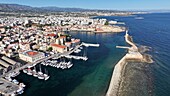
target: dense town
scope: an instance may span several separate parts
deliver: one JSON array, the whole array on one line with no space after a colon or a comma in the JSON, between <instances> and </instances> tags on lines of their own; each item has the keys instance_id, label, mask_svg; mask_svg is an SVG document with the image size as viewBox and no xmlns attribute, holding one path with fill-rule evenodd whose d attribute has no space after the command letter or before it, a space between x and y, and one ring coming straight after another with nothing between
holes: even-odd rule
<instances>
[{"instance_id":1,"label":"dense town","mask_svg":"<svg viewBox=\"0 0 170 96\"><path fill-rule=\"evenodd\" d=\"M0 78L0 84L1 82L0 89L1 93L5 95L18 94L22 94L25 86L24 83L20 83L15 79L12 80L11 77L17 76L20 72L21 69L23 72L38 78L47 80L50 76L46 73L42 73L40 65L39 68L39 72L36 71L35 65L39 63L46 65L63 69L72 67L73 64L69 61L70 62L61 62L58 64L55 63L58 61L51 61L47 59L64 56L68 58L81 59L86 61L88 59L85 55L81 57L68 55L74 52L80 52L82 48L82 45L87 46L100 46L93 44L87 44L83 42L78 38L74 38L70 35L65 33L65 31L74 31L81 32L79 31L100 33L101 32L121 32L125 30L124 27L120 27L116 25L119 22L115 21L108 21L105 19L93 19L89 17L67 17L51 15L50 16L34 17L0 17L0 55L1 53L0 62L0 76L3 78ZM11 91L10 89L6 86L10 86Z\"/></svg>"}]
</instances>

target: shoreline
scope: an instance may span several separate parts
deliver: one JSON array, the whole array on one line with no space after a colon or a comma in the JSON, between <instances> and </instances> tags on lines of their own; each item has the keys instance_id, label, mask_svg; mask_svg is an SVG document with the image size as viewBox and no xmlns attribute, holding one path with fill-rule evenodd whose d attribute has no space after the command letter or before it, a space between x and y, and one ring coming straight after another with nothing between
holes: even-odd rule
<instances>
[{"instance_id":1,"label":"shoreline","mask_svg":"<svg viewBox=\"0 0 170 96\"><path fill-rule=\"evenodd\" d=\"M138 51L138 47L131 41L133 41L132 38L128 38L130 37L127 32L126 30L125 41L130 45L132 46L128 48L128 53L126 53L126 55L115 65L112 75L109 87L107 91L106 96L118 96L119 88L120 88L120 84L122 80L122 76L125 70L123 69L125 69L128 62L128 60L132 60L142 62L152 63L154 61L151 58L151 57L146 56L142 54ZM120 46L119 48L121 48Z\"/></svg>"}]
</instances>

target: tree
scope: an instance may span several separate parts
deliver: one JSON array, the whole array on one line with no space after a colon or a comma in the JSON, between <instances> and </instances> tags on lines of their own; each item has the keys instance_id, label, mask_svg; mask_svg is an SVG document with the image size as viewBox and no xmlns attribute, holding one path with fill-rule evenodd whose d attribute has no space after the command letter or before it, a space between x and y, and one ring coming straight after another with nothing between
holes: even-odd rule
<instances>
[{"instance_id":1,"label":"tree","mask_svg":"<svg viewBox=\"0 0 170 96\"><path fill-rule=\"evenodd\" d=\"M106 20L105 25L109 25L109 22L107 21Z\"/></svg>"},{"instance_id":2,"label":"tree","mask_svg":"<svg viewBox=\"0 0 170 96\"><path fill-rule=\"evenodd\" d=\"M53 49L54 48L50 47L46 50L48 51L52 51Z\"/></svg>"}]
</instances>

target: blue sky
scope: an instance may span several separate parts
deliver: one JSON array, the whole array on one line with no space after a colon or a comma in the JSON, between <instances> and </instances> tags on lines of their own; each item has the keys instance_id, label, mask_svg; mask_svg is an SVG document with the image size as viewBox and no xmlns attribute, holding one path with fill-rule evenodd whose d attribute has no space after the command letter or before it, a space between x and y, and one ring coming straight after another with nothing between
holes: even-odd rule
<instances>
[{"instance_id":1,"label":"blue sky","mask_svg":"<svg viewBox=\"0 0 170 96\"><path fill-rule=\"evenodd\" d=\"M122 10L139 10L156 9L170 9L170 0L0 0L0 3L13 3L18 4L27 5L35 7L49 6L64 7L84 8L91 9L105 9Z\"/></svg>"}]
</instances>

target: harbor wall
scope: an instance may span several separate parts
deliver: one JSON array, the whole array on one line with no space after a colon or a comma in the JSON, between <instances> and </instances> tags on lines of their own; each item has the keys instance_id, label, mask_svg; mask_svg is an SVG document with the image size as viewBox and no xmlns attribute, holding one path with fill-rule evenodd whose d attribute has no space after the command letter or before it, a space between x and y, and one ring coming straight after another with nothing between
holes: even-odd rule
<instances>
[{"instance_id":1,"label":"harbor wall","mask_svg":"<svg viewBox=\"0 0 170 96\"><path fill-rule=\"evenodd\" d=\"M131 60L140 62L153 63L153 61L149 55L143 55L138 51L138 47L131 41L133 41L131 37L129 35L127 30L125 36L125 41L130 45L132 46L129 48L127 49L129 49L127 54L115 65L112 76L109 87L107 91L106 96L118 96L118 93L120 85L122 78L123 73L125 68L128 61Z\"/></svg>"},{"instance_id":2,"label":"harbor wall","mask_svg":"<svg viewBox=\"0 0 170 96\"><path fill-rule=\"evenodd\" d=\"M143 57L140 53L132 54L127 53L115 66L113 72L112 76L108 90L106 94L106 96L117 96L117 95L119 88L122 76L123 73L125 68L128 61L129 60L142 61L143 59Z\"/></svg>"},{"instance_id":3,"label":"harbor wall","mask_svg":"<svg viewBox=\"0 0 170 96\"><path fill-rule=\"evenodd\" d=\"M117 94L121 80L121 75L123 71L124 67L124 66L126 63L126 55L115 65L112 76L108 90L106 94L106 96L117 96Z\"/></svg>"}]
</instances>

